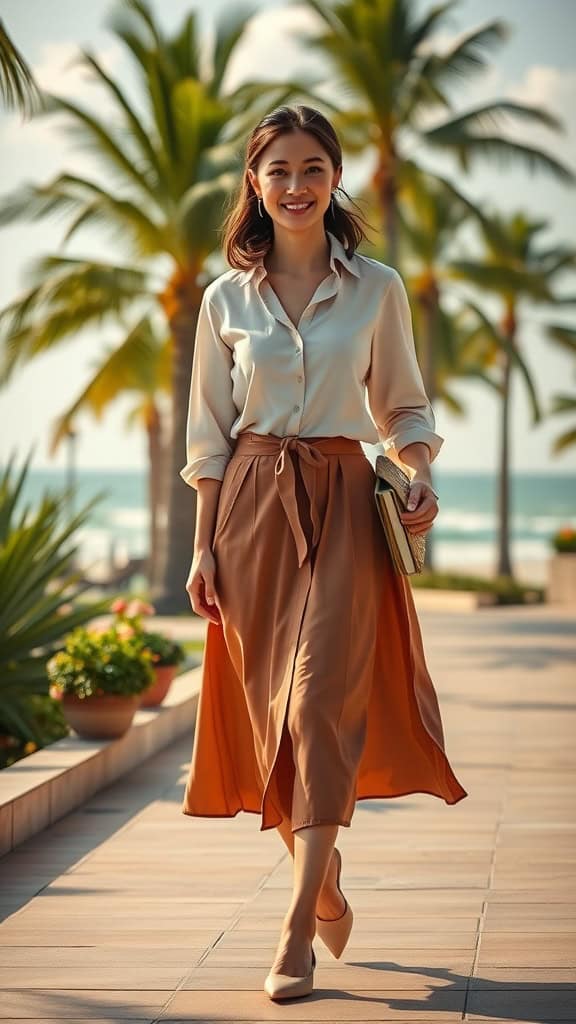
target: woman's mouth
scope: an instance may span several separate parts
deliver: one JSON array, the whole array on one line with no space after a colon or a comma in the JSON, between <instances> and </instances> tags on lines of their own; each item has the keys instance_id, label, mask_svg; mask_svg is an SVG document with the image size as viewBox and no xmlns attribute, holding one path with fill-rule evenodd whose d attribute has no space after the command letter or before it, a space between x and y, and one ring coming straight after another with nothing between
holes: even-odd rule
<instances>
[{"instance_id":1,"label":"woman's mouth","mask_svg":"<svg viewBox=\"0 0 576 1024\"><path fill-rule=\"evenodd\" d=\"M309 202L287 203L279 204L292 215L302 215L315 205L315 201L307 201Z\"/></svg>"}]
</instances>

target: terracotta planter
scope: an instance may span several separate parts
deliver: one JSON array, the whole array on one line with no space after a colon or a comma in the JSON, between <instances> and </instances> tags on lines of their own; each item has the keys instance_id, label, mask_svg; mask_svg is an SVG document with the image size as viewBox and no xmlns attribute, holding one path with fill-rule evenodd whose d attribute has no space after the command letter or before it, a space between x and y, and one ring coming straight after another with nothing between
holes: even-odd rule
<instances>
[{"instance_id":1,"label":"terracotta planter","mask_svg":"<svg viewBox=\"0 0 576 1024\"><path fill-rule=\"evenodd\" d=\"M166 665L164 666L157 666L155 670L155 678L149 688L145 690L141 696L140 706L145 707L157 706L162 703L168 692L172 682L176 674L177 665Z\"/></svg>"},{"instance_id":2,"label":"terracotta planter","mask_svg":"<svg viewBox=\"0 0 576 1024\"><path fill-rule=\"evenodd\" d=\"M554 602L570 604L576 604L576 552L558 552L550 558L548 565L548 577L547 598L548 602Z\"/></svg>"},{"instance_id":3,"label":"terracotta planter","mask_svg":"<svg viewBox=\"0 0 576 1024\"><path fill-rule=\"evenodd\" d=\"M68 723L78 735L87 738L115 738L124 734L129 729L140 701L140 694L124 696L108 694L82 698L69 694L63 694L61 701L62 710Z\"/></svg>"}]
</instances>

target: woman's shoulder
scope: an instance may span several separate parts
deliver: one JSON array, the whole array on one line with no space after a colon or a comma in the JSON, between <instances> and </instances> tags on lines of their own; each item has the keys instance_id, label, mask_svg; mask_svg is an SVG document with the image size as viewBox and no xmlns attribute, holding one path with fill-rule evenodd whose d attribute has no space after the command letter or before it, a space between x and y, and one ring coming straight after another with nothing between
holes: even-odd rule
<instances>
[{"instance_id":1,"label":"woman's shoulder","mask_svg":"<svg viewBox=\"0 0 576 1024\"><path fill-rule=\"evenodd\" d=\"M380 284L389 284L393 281L397 283L402 283L402 279L399 272L396 268L377 259L356 251L355 258L358 262L358 267L362 277Z\"/></svg>"},{"instance_id":2,"label":"woman's shoulder","mask_svg":"<svg viewBox=\"0 0 576 1024\"><path fill-rule=\"evenodd\" d=\"M246 272L233 268L225 271L208 282L205 287L203 295L205 300L217 304L219 300L224 300L232 293L245 286L246 280Z\"/></svg>"}]
</instances>

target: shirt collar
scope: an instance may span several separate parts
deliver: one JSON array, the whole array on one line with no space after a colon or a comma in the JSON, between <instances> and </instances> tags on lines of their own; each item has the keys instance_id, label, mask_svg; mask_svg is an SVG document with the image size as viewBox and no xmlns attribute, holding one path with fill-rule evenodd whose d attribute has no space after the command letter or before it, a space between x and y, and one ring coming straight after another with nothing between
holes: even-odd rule
<instances>
[{"instance_id":1,"label":"shirt collar","mask_svg":"<svg viewBox=\"0 0 576 1024\"><path fill-rule=\"evenodd\" d=\"M326 234L330 245L330 266L333 271L337 273L336 261L339 261L347 270L358 278L361 276L357 257L353 252L351 259L347 256L345 248L336 236L327 230ZM256 276L258 281L265 277L267 272L262 258L260 258L253 267L246 271L242 271L243 277L243 283L248 283Z\"/></svg>"}]
</instances>

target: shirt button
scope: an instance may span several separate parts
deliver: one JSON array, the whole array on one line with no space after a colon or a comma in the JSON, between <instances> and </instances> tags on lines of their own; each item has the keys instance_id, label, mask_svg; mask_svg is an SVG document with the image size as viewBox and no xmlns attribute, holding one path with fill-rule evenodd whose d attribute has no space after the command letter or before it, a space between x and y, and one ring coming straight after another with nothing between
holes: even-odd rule
<instances>
[{"instance_id":1,"label":"shirt button","mask_svg":"<svg viewBox=\"0 0 576 1024\"><path fill-rule=\"evenodd\" d=\"M293 409L294 412L298 412L300 410L300 406L299 405L295 405L293 408Z\"/></svg>"}]
</instances>

